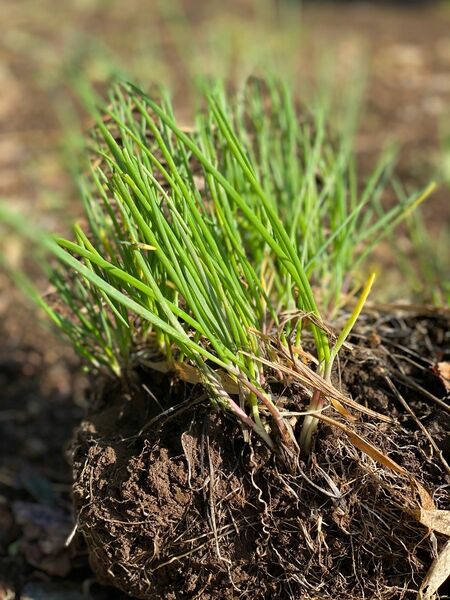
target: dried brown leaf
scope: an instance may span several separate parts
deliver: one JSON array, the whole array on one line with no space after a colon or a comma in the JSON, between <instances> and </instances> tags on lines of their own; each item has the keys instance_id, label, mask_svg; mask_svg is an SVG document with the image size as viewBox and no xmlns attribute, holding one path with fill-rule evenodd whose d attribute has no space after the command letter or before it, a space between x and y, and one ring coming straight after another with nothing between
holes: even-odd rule
<instances>
[{"instance_id":1,"label":"dried brown leaf","mask_svg":"<svg viewBox=\"0 0 450 600\"><path fill-rule=\"evenodd\" d=\"M444 386L447 391L450 391L450 362L438 362L433 369L440 379Z\"/></svg>"},{"instance_id":2,"label":"dried brown leaf","mask_svg":"<svg viewBox=\"0 0 450 600\"><path fill-rule=\"evenodd\" d=\"M194 384L198 384L204 381L199 370L194 366L183 363L173 363L166 361L160 361L156 362L148 361L141 361L145 366L162 373L173 373L186 383ZM217 369L215 374L220 381L225 391L229 394L239 394L240 389L238 383L232 379L230 375L221 369Z\"/></svg>"},{"instance_id":3,"label":"dried brown leaf","mask_svg":"<svg viewBox=\"0 0 450 600\"><path fill-rule=\"evenodd\" d=\"M450 537L450 511L444 510L427 510L422 508L420 511L416 511L416 517L423 525L432 530Z\"/></svg>"}]
</instances>

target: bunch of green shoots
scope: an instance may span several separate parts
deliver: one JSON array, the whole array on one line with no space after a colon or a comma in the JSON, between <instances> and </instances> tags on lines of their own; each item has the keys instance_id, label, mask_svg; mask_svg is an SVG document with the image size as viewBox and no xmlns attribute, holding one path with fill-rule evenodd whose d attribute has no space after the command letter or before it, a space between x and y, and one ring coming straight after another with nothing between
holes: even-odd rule
<instances>
[{"instance_id":1,"label":"bunch of green shoots","mask_svg":"<svg viewBox=\"0 0 450 600\"><path fill-rule=\"evenodd\" d=\"M93 155L87 176L80 181L87 222L74 226L74 241L27 231L54 256L58 264L48 267L58 298L58 306L38 300L92 367L106 366L118 376L141 360L151 365L155 351L174 371L184 365L206 387L212 400L254 430L271 448L275 445L269 419L284 432L283 417L267 387L266 370L277 363L277 351L298 361L305 328L312 332L319 378L330 381L333 362L360 312L374 278L370 278L340 335L333 343L322 321L343 303L356 270L377 240L388 232L428 193L407 198L387 212L380 212L378 200L382 192L387 161L383 160L362 189L358 186L349 136L330 140L325 109L301 115L288 86L270 79L251 82L230 98L221 85L204 92L205 106L198 112L194 127L187 131L177 124L170 100L164 91L157 102L130 85L115 86L110 95L108 108L98 118L93 137ZM304 423L299 445L308 450L324 399L321 391L312 385L309 410ZM18 221L2 209L3 220Z\"/></svg>"},{"instance_id":2,"label":"bunch of green shoots","mask_svg":"<svg viewBox=\"0 0 450 600\"><path fill-rule=\"evenodd\" d=\"M430 302L437 306L450 306L450 224L443 214L439 214L438 220L433 220L434 225L432 233L429 226L429 217L419 209L406 218L406 238L409 246L407 250L401 244L397 244L397 252L402 275L406 280L414 295L421 302ZM436 175L444 192L448 195L450 186L450 129L448 118L441 124L442 134L438 156L438 167ZM396 182L396 191L399 198L406 198L406 193L400 184Z\"/></svg>"},{"instance_id":3,"label":"bunch of green shoots","mask_svg":"<svg viewBox=\"0 0 450 600\"><path fill-rule=\"evenodd\" d=\"M447 223L441 223L440 231L431 233L422 212L418 209L406 219L406 235L411 247L408 253L401 246L397 251L401 272L414 296L420 302L430 303L436 306L450 307L450 256L448 250L450 246L450 229Z\"/></svg>"}]
</instances>

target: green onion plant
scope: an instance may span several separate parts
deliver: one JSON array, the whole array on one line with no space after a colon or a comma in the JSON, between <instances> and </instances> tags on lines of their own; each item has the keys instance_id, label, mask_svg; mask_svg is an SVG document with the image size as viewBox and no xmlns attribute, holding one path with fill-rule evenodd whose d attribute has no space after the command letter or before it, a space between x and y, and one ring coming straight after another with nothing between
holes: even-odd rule
<instances>
[{"instance_id":1,"label":"green onion plant","mask_svg":"<svg viewBox=\"0 0 450 600\"><path fill-rule=\"evenodd\" d=\"M288 358L299 373L305 339L319 376L329 383L334 360L358 316L374 278L368 280L341 333L334 339L325 325L360 286L360 266L372 247L431 191L403 199L388 211L382 211L380 200L390 163L385 155L365 184L358 183L350 136L333 134L324 105L308 112L299 108L288 85L269 78L251 81L230 95L221 84L203 85L202 105L190 129L178 125L170 99L163 89L155 100L128 83L113 87L107 107L97 114L97 124L92 135L89 165L79 183L86 219L75 225L72 240L31 230L3 207L0 216L47 249L54 258L45 265L56 292L57 303L38 300L92 368L106 367L119 377L140 363L152 366L162 362L176 373L189 369L190 379L203 384L214 402L254 430L271 449L276 445L276 426L286 440L287 427L268 382L269 363L274 374L282 357ZM300 436L300 445L308 451L317 420L314 414L323 409L323 392L311 383L309 411Z\"/></svg>"}]
</instances>

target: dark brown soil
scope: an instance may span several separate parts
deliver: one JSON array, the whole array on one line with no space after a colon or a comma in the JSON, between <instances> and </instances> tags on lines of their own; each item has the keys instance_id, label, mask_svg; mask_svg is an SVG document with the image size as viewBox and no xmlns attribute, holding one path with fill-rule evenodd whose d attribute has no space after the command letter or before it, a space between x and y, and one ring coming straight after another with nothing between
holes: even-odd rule
<instances>
[{"instance_id":1,"label":"dark brown soil","mask_svg":"<svg viewBox=\"0 0 450 600\"><path fill-rule=\"evenodd\" d=\"M299 599L416 598L417 590L443 540L429 533L410 515L417 502L407 478L396 475L354 448L344 433L322 424L311 459L300 460L295 475L255 440L245 443L241 429L231 420L201 404L191 407L200 392L197 388L169 387L142 372L123 396L117 388L102 392L92 417L84 421L75 438L73 453L74 497L78 528L87 542L92 568L100 581L118 587L140 599L294 598ZM449 359L449 314L430 317L366 316L353 338L354 347L341 359L341 387L355 399L372 409L395 418L392 424L365 417L352 426L356 431L403 467L429 490L438 509L449 509L449 411L437 403L445 397L445 387L433 370L433 364ZM159 417L149 413L150 402L142 402L142 383L150 387L167 411ZM297 390L290 390L285 401L289 410L304 410L305 404ZM98 407L102 397L108 408ZM182 393L184 401L173 406Z\"/></svg>"},{"instance_id":2,"label":"dark brown soil","mask_svg":"<svg viewBox=\"0 0 450 600\"><path fill-rule=\"evenodd\" d=\"M1 400L0 423L0 582L5 586L5 597L0 590L0 598L9 598L6 589L18 590L36 573L58 578L66 576L72 569L70 552L64 548L64 542L73 526L70 491L71 479L64 453L71 431L84 413L81 400L84 394L83 378L79 373L78 361L74 362L72 355L52 337L52 345L48 344L48 332L33 329L20 333L20 321L5 320L0 325L1 346L0 351L0 390ZM26 311L15 308L24 321L30 318Z\"/></svg>"},{"instance_id":3,"label":"dark brown soil","mask_svg":"<svg viewBox=\"0 0 450 600\"><path fill-rule=\"evenodd\" d=\"M93 583L84 546L75 538L69 549L64 545L74 526L71 490L72 479L66 453L73 431L86 411L86 379L71 351L41 324L31 320L30 310L16 301L15 308L16 319L3 319L0 323L0 432L0 600L7 600L95 600L111 600L125 597Z\"/></svg>"}]
</instances>

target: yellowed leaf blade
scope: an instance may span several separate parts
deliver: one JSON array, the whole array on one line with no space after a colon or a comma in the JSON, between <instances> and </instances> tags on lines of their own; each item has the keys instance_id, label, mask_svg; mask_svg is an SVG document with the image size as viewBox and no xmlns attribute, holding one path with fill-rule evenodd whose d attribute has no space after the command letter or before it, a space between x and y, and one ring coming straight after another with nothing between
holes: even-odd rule
<instances>
[{"instance_id":1,"label":"yellowed leaf blade","mask_svg":"<svg viewBox=\"0 0 450 600\"><path fill-rule=\"evenodd\" d=\"M426 576L421 585L418 593L417 600L434 600L439 587L450 577L450 539L433 562Z\"/></svg>"},{"instance_id":2,"label":"yellowed leaf blade","mask_svg":"<svg viewBox=\"0 0 450 600\"><path fill-rule=\"evenodd\" d=\"M406 474L406 471L399 465L385 454L379 450L369 442L354 432L350 431L347 435L352 443L359 449L372 458L384 466L400 474Z\"/></svg>"},{"instance_id":3,"label":"yellowed leaf blade","mask_svg":"<svg viewBox=\"0 0 450 600\"><path fill-rule=\"evenodd\" d=\"M330 402L337 412L338 412L343 416L349 420L354 421L357 419L348 411L345 408L339 401L333 398L330 398Z\"/></svg>"}]
</instances>

